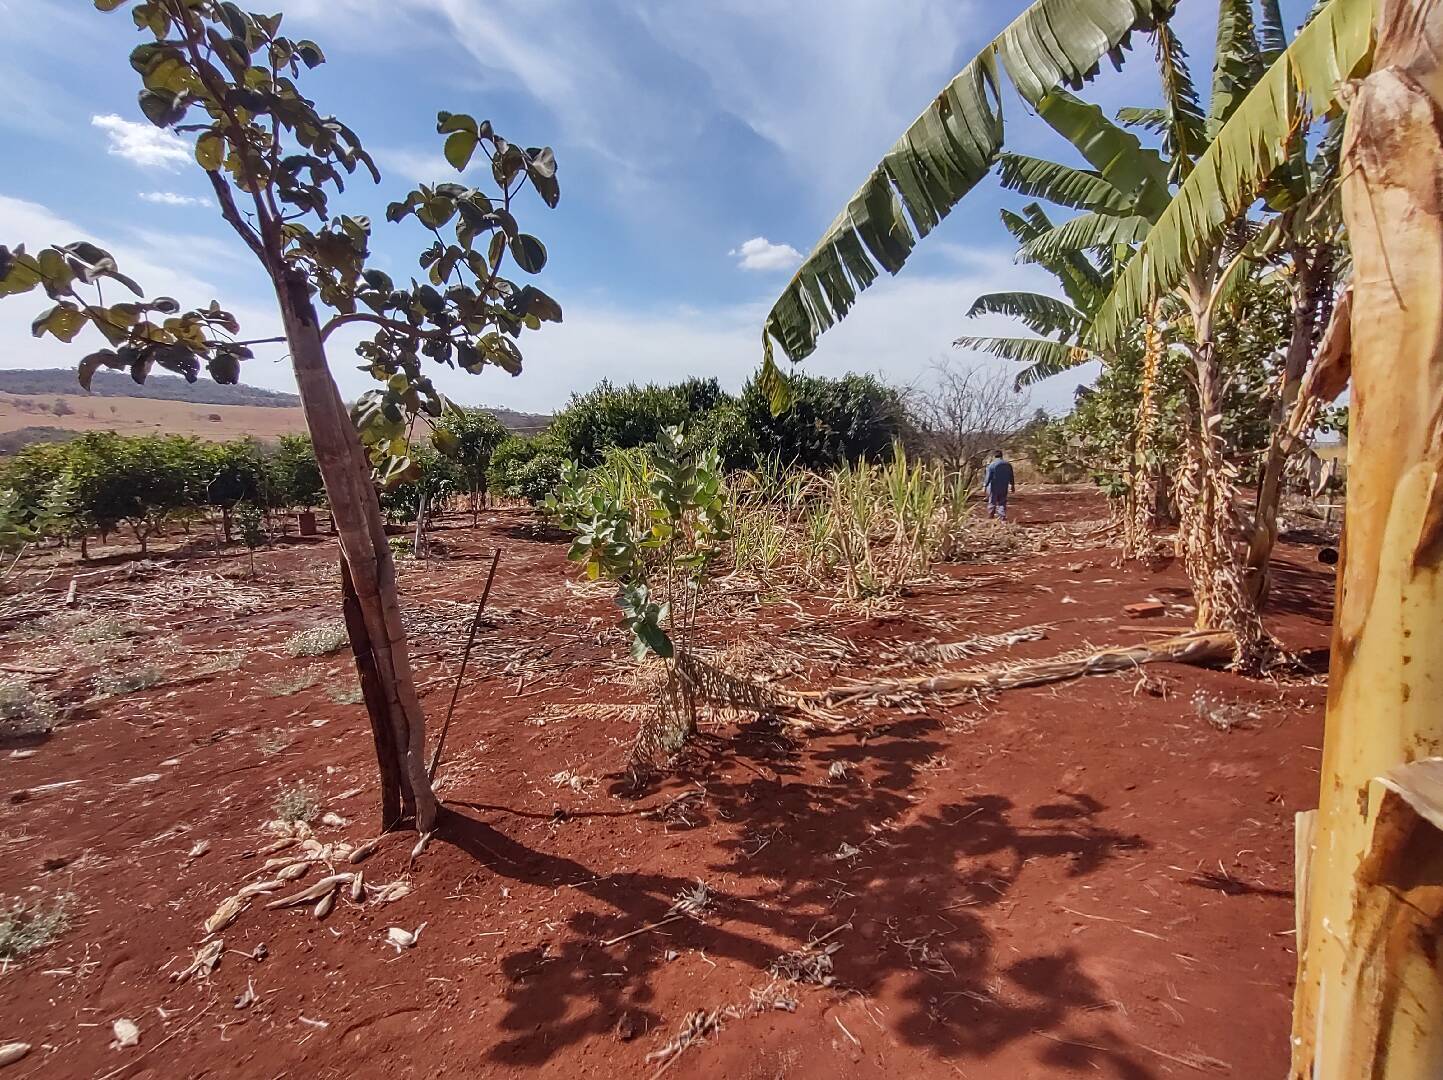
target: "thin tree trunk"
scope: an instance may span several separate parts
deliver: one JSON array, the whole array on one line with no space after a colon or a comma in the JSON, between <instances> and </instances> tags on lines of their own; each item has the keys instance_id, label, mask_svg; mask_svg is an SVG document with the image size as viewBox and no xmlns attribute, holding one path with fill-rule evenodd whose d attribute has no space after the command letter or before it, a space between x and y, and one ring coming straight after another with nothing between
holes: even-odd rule
<instances>
[{"instance_id":1,"label":"thin tree trunk","mask_svg":"<svg viewBox=\"0 0 1443 1080\"><path fill-rule=\"evenodd\" d=\"M400 758L388 719L389 713L377 670L364 617L347 562L343 557L340 561L343 596L343 612L363 699L366 706L374 742L381 785L380 831L392 828L405 816L414 813L414 801L407 798L408 793L402 784Z\"/></svg>"},{"instance_id":2,"label":"thin tree trunk","mask_svg":"<svg viewBox=\"0 0 1443 1080\"><path fill-rule=\"evenodd\" d=\"M1343 145L1343 206L1353 260L1352 375L1348 486L1318 811L1307 866L1290 1076L1297 1080L1434 1080L1443 1075L1443 987L1438 960L1443 944L1443 782L1443 711L1443 433L1443 194L1438 183L1443 170L1443 5L1437 0L1382 0L1373 71L1355 92Z\"/></svg>"},{"instance_id":3,"label":"thin tree trunk","mask_svg":"<svg viewBox=\"0 0 1443 1080\"><path fill-rule=\"evenodd\" d=\"M415 688L397 594L394 566L368 464L351 421L328 368L317 316L302 276L289 275L277 283L277 293L301 400L344 557L349 567L368 640L354 645L371 652L391 731L400 757L402 786L414 797L417 830L424 833L435 830L437 803L424 766L424 715Z\"/></svg>"}]
</instances>

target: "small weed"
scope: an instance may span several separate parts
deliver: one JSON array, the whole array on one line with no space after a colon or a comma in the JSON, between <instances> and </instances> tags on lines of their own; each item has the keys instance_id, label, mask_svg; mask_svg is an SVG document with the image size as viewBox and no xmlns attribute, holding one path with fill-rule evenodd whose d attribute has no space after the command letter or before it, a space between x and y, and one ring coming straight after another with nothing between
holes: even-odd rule
<instances>
[{"instance_id":1,"label":"small weed","mask_svg":"<svg viewBox=\"0 0 1443 1080\"><path fill-rule=\"evenodd\" d=\"M414 538L403 536L395 536L388 539L388 544L393 554L399 556L409 556L414 554Z\"/></svg>"},{"instance_id":2,"label":"small weed","mask_svg":"<svg viewBox=\"0 0 1443 1080\"><path fill-rule=\"evenodd\" d=\"M342 705L353 705L360 704L363 700L363 693L358 683L344 684L336 683L329 685L326 689L327 696L332 702Z\"/></svg>"},{"instance_id":3,"label":"small weed","mask_svg":"<svg viewBox=\"0 0 1443 1080\"><path fill-rule=\"evenodd\" d=\"M290 740L286 733L278 729L256 734L256 745L260 752L267 756L272 756L280 752L290 745Z\"/></svg>"},{"instance_id":4,"label":"small weed","mask_svg":"<svg viewBox=\"0 0 1443 1080\"><path fill-rule=\"evenodd\" d=\"M7 734L18 735L42 733L50 730L55 726L58 710L50 698L33 690L27 683L19 681L0 681L0 730Z\"/></svg>"},{"instance_id":5,"label":"small weed","mask_svg":"<svg viewBox=\"0 0 1443 1080\"><path fill-rule=\"evenodd\" d=\"M100 697L116 697L153 688L165 681L165 674L160 668L150 665L97 673L91 681L95 694Z\"/></svg>"},{"instance_id":6,"label":"small weed","mask_svg":"<svg viewBox=\"0 0 1443 1080\"><path fill-rule=\"evenodd\" d=\"M29 906L19 900L11 907L0 909L0 960L12 960L43 948L64 933L70 923L66 906L69 896L60 896L52 909L47 910L39 903Z\"/></svg>"},{"instance_id":7,"label":"small weed","mask_svg":"<svg viewBox=\"0 0 1443 1080\"><path fill-rule=\"evenodd\" d=\"M321 680L321 672L312 670L302 672L292 679L284 680L274 684L267 689L267 695L274 697L285 697L313 687Z\"/></svg>"},{"instance_id":8,"label":"small weed","mask_svg":"<svg viewBox=\"0 0 1443 1080\"><path fill-rule=\"evenodd\" d=\"M1247 728L1260 719L1260 713L1244 703L1229 702L1199 690L1193 695L1192 702L1193 709L1197 716L1219 731L1228 732L1236 728Z\"/></svg>"},{"instance_id":9,"label":"small weed","mask_svg":"<svg viewBox=\"0 0 1443 1080\"><path fill-rule=\"evenodd\" d=\"M338 651L348 644L348 636L344 623L337 621L320 624L296 633L287 638L283 645L283 651L288 655L294 657L316 657L328 655Z\"/></svg>"},{"instance_id":10,"label":"small weed","mask_svg":"<svg viewBox=\"0 0 1443 1080\"><path fill-rule=\"evenodd\" d=\"M281 821L294 822L308 822L315 818L319 812L321 804L320 793L313 787L303 782L283 786L278 793L273 806L276 817Z\"/></svg>"},{"instance_id":11,"label":"small weed","mask_svg":"<svg viewBox=\"0 0 1443 1080\"><path fill-rule=\"evenodd\" d=\"M95 644L105 642L116 642L124 639L136 629L129 623L115 616L103 615L73 624L68 635L71 641L77 644Z\"/></svg>"}]
</instances>

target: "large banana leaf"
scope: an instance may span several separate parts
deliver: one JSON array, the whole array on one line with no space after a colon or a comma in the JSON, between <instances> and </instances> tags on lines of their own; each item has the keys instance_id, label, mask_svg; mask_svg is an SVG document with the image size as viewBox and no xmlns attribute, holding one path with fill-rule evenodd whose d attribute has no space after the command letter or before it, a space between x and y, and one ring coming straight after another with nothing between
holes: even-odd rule
<instances>
[{"instance_id":1,"label":"large banana leaf","mask_svg":"<svg viewBox=\"0 0 1443 1080\"><path fill-rule=\"evenodd\" d=\"M980 350L999 358L1029 364L1016 378L1015 383L1018 388L1030 385L1097 358L1096 354L1085 348L1042 338L978 337L959 337L953 344L959 348Z\"/></svg>"},{"instance_id":2,"label":"large banana leaf","mask_svg":"<svg viewBox=\"0 0 1443 1080\"><path fill-rule=\"evenodd\" d=\"M1111 280L1094 266L1085 253L1073 249L1053 260L1039 259L1036 262L1056 277L1073 306L1082 311L1094 311L1110 292ZM1020 215L1008 210L1001 211L1001 220L1010 233L1023 245L1051 230L1054 226L1040 205L1031 203L1024 207Z\"/></svg>"},{"instance_id":3,"label":"large banana leaf","mask_svg":"<svg viewBox=\"0 0 1443 1080\"><path fill-rule=\"evenodd\" d=\"M1221 129L1243 98L1249 93L1263 73L1263 62L1253 17L1252 0L1219 0L1219 9L1213 83L1207 115L1207 131L1214 136Z\"/></svg>"},{"instance_id":4,"label":"large banana leaf","mask_svg":"<svg viewBox=\"0 0 1443 1080\"><path fill-rule=\"evenodd\" d=\"M1249 205L1266 180L1286 158L1304 118L1333 108L1339 83L1362 74L1372 54L1375 0L1329 0L1241 101L1122 274L1092 324L1093 345L1103 352L1116 344L1125 329L1154 300L1177 286L1205 250L1217 242L1230 222Z\"/></svg>"},{"instance_id":5,"label":"large banana leaf","mask_svg":"<svg viewBox=\"0 0 1443 1080\"><path fill-rule=\"evenodd\" d=\"M1127 198L1132 212L1155 221L1169 202L1167 166L1157 151L1143 146L1135 135L1111 121L1098 106L1081 100L1065 91L1058 90L1048 94L1036 104L1039 116L1072 144L1104 179Z\"/></svg>"},{"instance_id":6,"label":"large banana leaf","mask_svg":"<svg viewBox=\"0 0 1443 1080\"><path fill-rule=\"evenodd\" d=\"M1132 200L1096 172L1077 168L1045 159L1004 152L999 159L999 180L1003 186L1022 194L1079 210L1096 211L1129 212Z\"/></svg>"},{"instance_id":7,"label":"large banana leaf","mask_svg":"<svg viewBox=\"0 0 1443 1080\"><path fill-rule=\"evenodd\" d=\"M1164 150L1170 163L1169 178L1171 182L1181 183L1191 170L1194 161L1204 153L1207 145L1207 124L1198 101L1198 95L1186 62L1186 53L1181 43L1172 32L1170 23L1164 22L1159 24L1154 34L1164 104L1159 128L1164 140Z\"/></svg>"},{"instance_id":8,"label":"large banana leaf","mask_svg":"<svg viewBox=\"0 0 1443 1080\"><path fill-rule=\"evenodd\" d=\"M1003 292L985 294L977 298L966 314L968 318L989 314L1002 314L1018 319L1035 333L1046 336L1058 336L1063 339L1076 335L1086 325L1086 317L1074 307L1052 296L1027 292Z\"/></svg>"},{"instance_id":9,"label":"large banana leaf","mask_svg":"<svg viewBox=\"0 0 1443 1080\"><path fill-rule=\"evenodd\" d=\"M896 274L915 246L991 169L1002 146L1003 132L999 63L1023 98L1033 104L1059 85L1081 86L1105 55L1118 61L1132 31L1149 28L1169 12L1173 0L1037 0L963 68L885 155L801 265L769 313L763 330L765 383L785 392L771 355L771 339L775 338L794 362L814 351L818 336L849 312L859 292L869 286L883 269Z\"/></svg>"},{"instance_id":10,"label":"large banana leaf","mask_svg":"<svg viewBox=\"0 0 1443 1080\"><path fill-rule=\"evenodd\" d=\"M1151 229L1151 222L1142 215L1088 214L1077 216L1043 233L1024 245L1017 254L1017 260L1025 262L1052 263L1068 252L1076 252L1086 249L1099 249L1118 244L1132 245L1142 241Z\"/></svg>"}]
</instances>

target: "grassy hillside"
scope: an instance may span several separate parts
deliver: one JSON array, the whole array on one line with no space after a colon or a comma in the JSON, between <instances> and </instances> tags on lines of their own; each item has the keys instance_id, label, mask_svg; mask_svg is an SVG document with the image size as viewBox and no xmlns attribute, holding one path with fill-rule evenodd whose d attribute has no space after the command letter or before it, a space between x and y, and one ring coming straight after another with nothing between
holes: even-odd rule
<instances>
[{"instance_id":1,"label":"grassy hillside","mask_svg":"<svg viewBox=\"0 0 1443 1080\"><path fill-rule=\"evenodd\" d=\"M279 408L299 407L299 399L296 395L242 385L228 386L205 380L189 383L176 375L154 374L143 384L136 384L127 374L102 369L94 375L90 397L124 397L218 405L237 405ZM0 371L0 392L13 395L30 396L84 395L73 369L25 369Z\"/></svg>"}]
</instances>

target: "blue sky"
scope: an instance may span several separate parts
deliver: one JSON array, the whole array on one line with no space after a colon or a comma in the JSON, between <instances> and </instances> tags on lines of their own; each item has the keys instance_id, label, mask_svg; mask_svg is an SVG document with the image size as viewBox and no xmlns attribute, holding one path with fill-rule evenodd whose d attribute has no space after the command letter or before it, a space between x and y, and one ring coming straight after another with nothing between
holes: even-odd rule
<instances>
[{"instance_id":1,"label":"blue sky","mask_svg":"<svg viewBox=\"0 0 1443 1080\"><path fill-rule=\"evenodd\" d=\"M1020 0L692 0L273 0L259 7L285 11L287 32L319 41L329 62L305 78L304 92L355 127L384 172L380 189L357 182L336 209L372 214L374 262L396 276L410 276L424 233L384 222L384 206L420 180L454 179L433 130L436 109L471 112L517 143L555 147L562 193L559 209L528 205L524 225L545 240L551 261L537 282L564 305L565 323L525 337L526 370L515 379L495 370L439 380L456 400L546 411L600 379L647 381L713 374L734 389L758 365L760 321L795 265L893 139L967 59L1021 9ZM142 40L124 12L103 16L86 0L0 0L0 68L6 72L7 104L0 121L0 243L32 245L90 238L110 248L148 291L199 303L215 297L241 315L247 337L276 332L272 303L250 256L219 219L188 150L141 118L127 51ZM949 345L961 333L1012 332L1003 321L968 322L962 315L979 292L1048 286L1045 276L1015 263L996 210L1021 202L988 181L929 238L900 276L875 286L803 367L812 372L872 371L900 384L916 382L934 362L983 363ZM0 367L73 366L85 349L30 338L28 326L43 300L29 295L0 302ZM1085 95L1107 108L1147 102L1157 90L1148 40L1139 39L1123 74L1106 71ZM1178 20L1200 88L1208 85L1215 6L1183 0ZM1014 147L1061 157L1066 149L1013 98L1006 107ZM284 358L273 350L246 365L244 381L283 390L293 386ZM338 333L331 364L347 395L367 387ZM1033 392L1037 405L1064 409L1080 377L1070 373Z\"/></svg>"}]
</instances>

